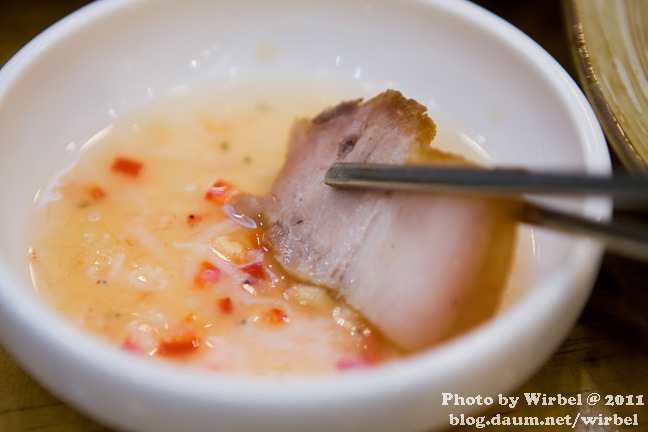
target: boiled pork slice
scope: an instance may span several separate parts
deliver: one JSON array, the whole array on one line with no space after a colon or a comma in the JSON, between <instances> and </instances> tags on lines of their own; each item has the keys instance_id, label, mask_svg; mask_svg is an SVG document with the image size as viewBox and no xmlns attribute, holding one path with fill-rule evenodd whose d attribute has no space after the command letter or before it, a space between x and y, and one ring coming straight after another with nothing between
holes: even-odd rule
<instances>
[{"instance_id":1,"label":"boiled pork slice","mask_svg":"<svg viewBox=\"0 0 648 432\"><path fill-rule=\"evenodd\" d=\"M509 269L515 230L511 206L503 201L421 193L345 190L338 190L323 183L325 171L333 162L415 163L440 161L445 164L464 163L462 158L433 150L430 143L435 134L435 125L427 115L425 107L391 89L364 103L359 100L344 102L311 119L298 121L293 128L286 161L271 190L271 199L264 202L261 212L266 224L269 241L279 263L294 277L335 290L389 338L404 349L413 350L433 345L474 326L491 316L496 306Z\"/></svg>"}]
</instances>

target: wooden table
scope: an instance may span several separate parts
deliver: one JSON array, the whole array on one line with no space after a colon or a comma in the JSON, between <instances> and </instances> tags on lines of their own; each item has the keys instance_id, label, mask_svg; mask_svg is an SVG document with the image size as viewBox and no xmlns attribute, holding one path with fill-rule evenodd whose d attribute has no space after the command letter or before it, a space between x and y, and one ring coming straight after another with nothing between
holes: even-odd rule
<instances>
[{"instance_id":1,"label":"wooden table","mask_svg":"<svg viewBox=\"0 0 648 432\"><path fill-rule=\"evenodd\" d=\"M639 426L600 426L587 428L581 423L573 430L605 432L620 431L648 431L648 265L613 256L606 256L599 274L593 294L581 317L562 346L541 370L512 395L521 399L515 409L494 409L481 414L487 416L500 415L507 418L562 416L590 415L632 417L636 415ZM46 432L104 431L108 429L86 418L52 396L26 375L0 346L0 432L18 432L23 431ZM513 23L541 44L573 75L573 69L562 22L560 0L479 0L478 3ZM0 4L0 64L4 64L19 48L52 23L86 3L82 0L22 0ZM581 395L585 397L594 392L602 395L644 395L644 406L606 406L601 403L591 407L585 403L581 406L530 406L524 400L524 393L542 393L552 397ZM493 426L484 429L460 426L449 429L453 432L469 430L518 431L544 431L551 432L572 429L566 426L527 426Z\"/></svg>"}]
</instances>

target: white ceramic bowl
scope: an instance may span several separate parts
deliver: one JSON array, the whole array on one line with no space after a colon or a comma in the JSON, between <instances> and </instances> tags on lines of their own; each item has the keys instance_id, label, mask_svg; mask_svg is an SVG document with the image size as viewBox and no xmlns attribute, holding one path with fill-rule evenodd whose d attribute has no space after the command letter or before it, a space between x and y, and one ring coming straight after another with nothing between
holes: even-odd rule
<instances>
[{"instance_id":1,"label":"white ceramic bowl","mask_svg":"<svg viewBox=\"0 0 648 432\"><path fill-rule=\"evenodd\" d=\"M448 413L474 413L474 408L441 405L441 392L488 396L513 390L543 364L571 328L588 296L600 263L600 244L535 230L526 289L520 298L488 324L441 347L389 365L332 376L279 379L206 374L131 356L72 326L40 300L31 286L26 249L26 223L35 193L69 143L82 143L124 113L170 92L206 84L240 84L266 78L345 83L368 96L390 86L430 106L431 114L452 119L468 136L481 143L496 163L545 169L572 168L605 174L611 169L606 144L595 117L580 91L552 58L516 29L471 3L459 0L317 0L313 1L141 0L113 0L95 2L51 27L22 50L0 72L0 332L2 344L35 379L72 406L112 427L137 431L264 430L299 431L427 430L448 425ZM596 219L610 216L610 203L585 199L573 208ZM260 59L257 47L270 43L275 55Z\"/></svg>"}]
</instances>

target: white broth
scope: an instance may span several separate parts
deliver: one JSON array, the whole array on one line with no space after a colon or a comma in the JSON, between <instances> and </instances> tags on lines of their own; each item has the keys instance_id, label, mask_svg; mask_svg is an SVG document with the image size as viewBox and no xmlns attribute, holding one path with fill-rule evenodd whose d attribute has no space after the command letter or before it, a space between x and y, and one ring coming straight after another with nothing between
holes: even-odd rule
<instances>
[{"instance_id":1,"label":"white broth","mask_svg":"<svg viewBox=\"0 0 648 432\"><path fill-rule=\"evenodd\" d=\"M319 373L374 365L408 355L386 340L359 315L329 291L292 280L275 264L264 241L263 227L248 218L239 219L227 204L229 198L239 193L266 194L284 160L287 137L295 116L310 116L346 97L336 93L325 99L314 91L266 92L264 98L254 89L178 97L155 103L103 131L87 144L72 154L41 190L36 201L30 252L32 277L38 293L72 321L132 353L180 362L213 370L266 374L277 373ZM456 146L449 133L441 133L444 148Z\"/></svg>"}]
</instances>

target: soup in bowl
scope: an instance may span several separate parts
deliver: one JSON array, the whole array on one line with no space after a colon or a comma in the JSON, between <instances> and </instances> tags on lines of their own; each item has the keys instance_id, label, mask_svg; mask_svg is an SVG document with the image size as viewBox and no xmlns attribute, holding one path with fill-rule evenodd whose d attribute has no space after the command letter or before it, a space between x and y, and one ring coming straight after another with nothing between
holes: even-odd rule
<instances>
[{"instance_id":1,"label":"soup in bowl","mask_svg":"<svg viewBox=\"0 0 648 432\"><path fill-rule=\"evenodd\" d=\"M376 329L381 320L369 319L328 288L284 274L257 227L233 224L220 200L230 192L266 196L284 164L295 118L319 119L319 113L343 101L369 100L391 88L423 105L436 126L435 147L485 165L605 174L611 169L604 138L583 95L549 55L511 26L468 2L377 2L224 2L119 1L93 3L51 27L16 55L0 72L0 160L2 208L0 215L0 334L3 345L27 372L65 402L109 426L130 430L304 430L420 430L447 426L449 413L470 413L472 409L442 405L442 393L489 396L510 391L541 366L568 332L589 295L603 249L597 243L519 224L509 270L495 314L457 335L428 346L405 349ZM610 216L610 203L590 198L554 204L600 220ZM362 271L381 272L367 263ZM172 271L160 262L178 263Z\"/></svg>"}]
</instances>

